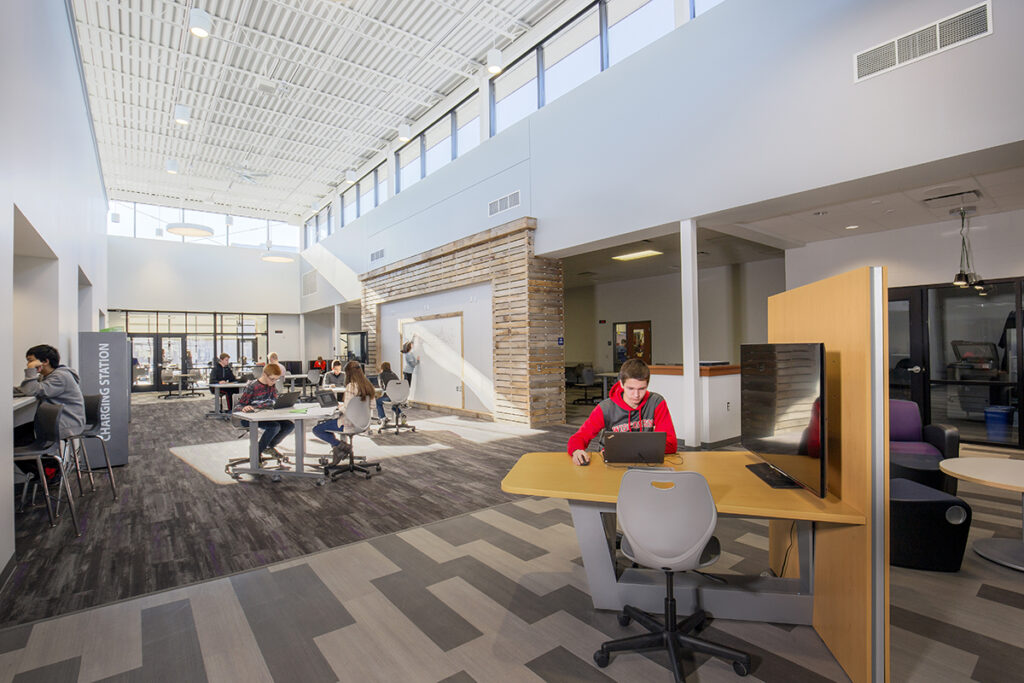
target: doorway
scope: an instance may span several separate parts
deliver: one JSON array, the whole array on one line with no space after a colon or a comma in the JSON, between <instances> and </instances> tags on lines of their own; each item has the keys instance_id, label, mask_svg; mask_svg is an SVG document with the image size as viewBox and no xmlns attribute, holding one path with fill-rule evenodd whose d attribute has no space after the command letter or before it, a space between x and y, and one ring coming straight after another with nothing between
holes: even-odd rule
<instances>
[{"instance_id":1,"label":"doorway","mask_svg":"<svg viewBox=\"0 0 1024 683\"><path fill-rule=\"evenodd\" d=\"M132 356L132 391L169 391L178 387L178 375L189 370L192 365L186 352L184 335L156 335L129 335Z\"/></svg>"},{"instance_id":2,"label":"doorway","mask_svg":"<svg viewBox=\"0 0 1024 683\"><path fill-rule=\"evenodd\" d=\"M651 321L620 322L613 324L614 370L618 371L624 361L630 358L639 358L649 365L651 364Z\"/></svg>"}]
</instances>

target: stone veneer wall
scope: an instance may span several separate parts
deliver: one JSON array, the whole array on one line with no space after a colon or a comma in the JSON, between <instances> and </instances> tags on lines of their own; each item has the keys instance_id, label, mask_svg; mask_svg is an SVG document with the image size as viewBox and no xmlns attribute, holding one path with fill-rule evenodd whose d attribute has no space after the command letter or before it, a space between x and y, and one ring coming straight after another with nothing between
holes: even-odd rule
<instances>
[{"instance_id":1,"label":"stone veneer wall","mask_svg":"<svg viewBox=\"0 0 1024 683\"><path fill-rule=\"evenodd\" d=\"M379 314L381 304L489 281L492 287L493 351L493 375L495 391L495 420L528 424L533 427L565 423L564 347L557 343L564 333L563 294L563 277L561 261L535 257L533 247L536 218L521 218L366 273L362 277L362 326L368 333L368 350L371 363L378 364Z\"/></svg>"}]
</instances>

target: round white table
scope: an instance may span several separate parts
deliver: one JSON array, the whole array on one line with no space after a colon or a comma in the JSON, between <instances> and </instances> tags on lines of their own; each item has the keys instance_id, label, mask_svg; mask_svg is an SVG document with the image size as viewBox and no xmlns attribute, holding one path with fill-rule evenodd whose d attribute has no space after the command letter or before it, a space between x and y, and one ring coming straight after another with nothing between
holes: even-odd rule
<instances>
[{"instance_id":1,"label":"round white table","mask_svg":"<svg viewBox=\"0 0 1024 683\"><path fill-rule=\"evenodd\" d=\"M944 473L957 478L989 486L1022 493L1022 526L1024 526L1024 461L989 457L973 458L948 458L940 462L940 468ZM980 539L974 543L973 548L978 554L992 561L1020 571L1024 571L1024 535L1020 540L1001 538Z\"/></svg>"}]
</instances>

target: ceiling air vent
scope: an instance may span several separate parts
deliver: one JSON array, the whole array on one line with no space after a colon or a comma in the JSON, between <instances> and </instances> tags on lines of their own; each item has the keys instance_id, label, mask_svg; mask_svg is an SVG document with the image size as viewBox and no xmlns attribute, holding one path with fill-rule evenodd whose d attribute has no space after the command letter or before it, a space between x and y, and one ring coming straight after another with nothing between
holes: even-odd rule
<instances>
[{"instance_id":1,"label":"ceiling air vent","mask_svg":"<svg viewBox=\"0 0 1024 683\"><path fill-rule=\"evenodd\" d=\"M855 82L874 76L963 44L972 40L988 35L992 32L991 15L991 0L987 1L951 16L905 34L855 55Z\"/></svg>"},{"instance_id":2,"label":"ceiling air vent","mask_svg":"<svg viewBox=\"0 0 1024 683\"><path fill-rule=\"evenodd\" d=\"M974 189L969 191L947 194L935 197L928 198L923 200L923 204L930 208L958 207L977 202L981 197L980 193Z\"/></svg>"},{"instance_id":3,"label":"ceiling air vent","mask_svg":"<svg viewBox=\"0 0 1024 683\"><path fill-rule=\"evenodd\" d=\"M488 216L492 216L520 205L520 191L517 191L493 201L488 204Z\"/></svg>"},{"instance_id":4,"label":"ceiling air vent","mask_svg":"<svg viewBox=\"0 0 1024 683\"><path fill-rule=\"evenodd\" d=\"M302 275L302 296L308 296L316 293L318 288L317 285L316 271L310 271Z\"/></svg>"}]
</instances>

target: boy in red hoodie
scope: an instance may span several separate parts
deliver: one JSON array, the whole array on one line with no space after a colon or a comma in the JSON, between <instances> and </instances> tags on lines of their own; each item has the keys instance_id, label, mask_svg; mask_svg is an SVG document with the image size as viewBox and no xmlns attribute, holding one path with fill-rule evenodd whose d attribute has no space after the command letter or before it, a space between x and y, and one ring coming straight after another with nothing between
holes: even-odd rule
<instances>
[{"instance_id":1,"label":"boy in red hoodie","mask_svg":"<svg viewBox=\"0 0 1024 683\"><path fill-rule=\"evenodd\" d=\"M677 449L677 439L668 406L661 395L647 391L651 371L642 360L633 358L622 364L619 375L619 381L615 383L609 393L609 397L598 404L586 421L569 440L567 450L575 465L589 464L589 455L585 449L593 438L604 430L617 431L653 431L666 433L665 454L675 453Z\"/></svg>"}]
</instances>

